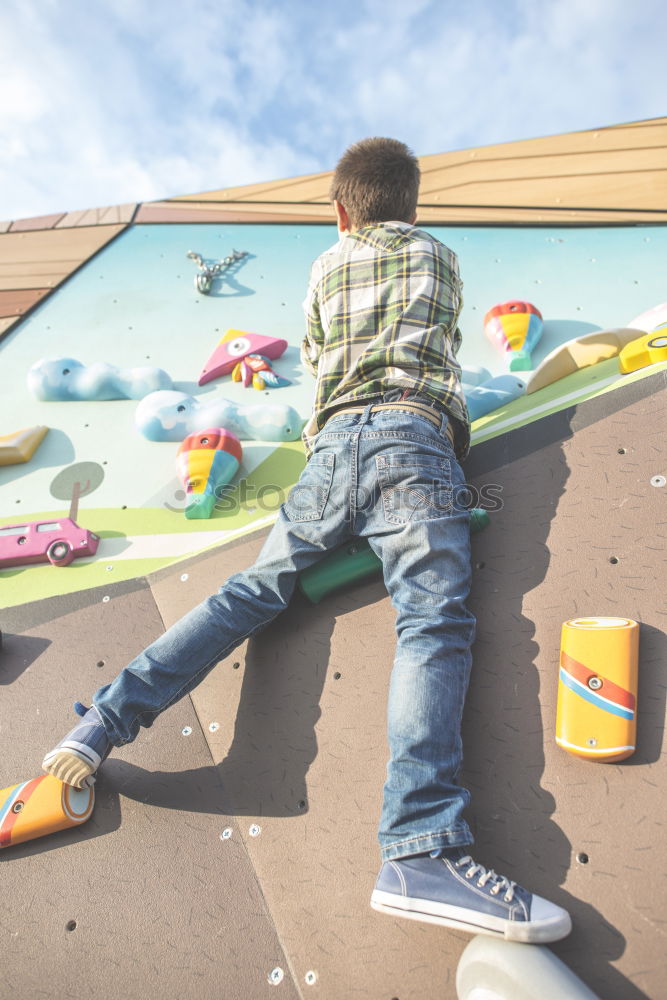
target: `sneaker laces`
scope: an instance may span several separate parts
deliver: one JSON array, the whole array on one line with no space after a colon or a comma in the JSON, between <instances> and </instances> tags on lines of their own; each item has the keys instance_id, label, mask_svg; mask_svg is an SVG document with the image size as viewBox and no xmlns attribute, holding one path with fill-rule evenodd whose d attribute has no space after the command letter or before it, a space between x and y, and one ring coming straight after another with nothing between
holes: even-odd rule
<instances>
[{"instance_id":1,"label":"sneaker laces","mask_svg":"<svg viewBox=\"0 0 667 1000\"><path fill-rule=\"evenodd\" d=\"M517 883L503 876L499 875L492 869L487 869L480 864L475 862L471 856L466 855L454 862L456 868L468 867L465 873L465 878L472 879L476 874L480 874L476 885L481 888L485 887L489 882L493 883L490 891L493 895L497 895L503 888L506 889L504 897L505 902L512 902Z\"/></svg>"}]
</instances>

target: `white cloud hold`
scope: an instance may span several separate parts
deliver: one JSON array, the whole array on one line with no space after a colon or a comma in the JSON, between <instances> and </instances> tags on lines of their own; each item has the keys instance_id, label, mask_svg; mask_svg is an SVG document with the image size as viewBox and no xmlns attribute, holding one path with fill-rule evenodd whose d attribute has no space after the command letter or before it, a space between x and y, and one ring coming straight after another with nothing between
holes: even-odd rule
<instances>
[{"instance_id":1,"label":"white cloud hold","mask_svg":"<svg viewBox=\"0 0 667 1000\"><path fill-rule=\"evenodd\" d=\"M6 0L0 11L0 219L160 198L331 169L346 144L369 134L395 135L423 154L618 123L664 114L667 83L661 70L667 10L659 0L586 0L507 1L471 0L464 5L448 0L342 0L338 5L316 5L298 0L279 6L264 0L200 0L191 6L172 0L157 4L143 0Z\"/></svg>"}]
</instances>

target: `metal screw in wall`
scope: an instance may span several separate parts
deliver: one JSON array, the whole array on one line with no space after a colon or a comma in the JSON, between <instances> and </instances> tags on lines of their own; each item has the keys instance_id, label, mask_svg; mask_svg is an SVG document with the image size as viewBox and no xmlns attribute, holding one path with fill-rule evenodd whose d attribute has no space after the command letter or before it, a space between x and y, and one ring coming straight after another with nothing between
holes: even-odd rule
<instances>
[{"instance_id":1,"label":"metal screw in wall","mask_svg":"<svg viewBox=\"0 0 667 1000\"><path fill-rule=\"evenodd\" d=\"M252 837L258 837L261 832L261 827L256 824L252 824L249 829L249 835Z\"/></svg>"},{"instance_id":2,"label":"metal screw in wall","mask_svg":"<svg viewBox=\"0 0 667 1000\"><path fill-rule=\"evenodd\" d=\"M284 977L284 972L280 967L276 967L269 973L268 980L272 985L277 985L281 983Z\"/></svg>"},{"instance_id":3,"label":"metal screw in wall","mask_svg":"<svg viewBox=\"0 0 667 1000\"><path fill-rule=\"evenodd\" d=\"M191 735L193 730L190 726L185 726L182 730L182 734L183 736L187 736Z\"/></svg>"},{"instance_id":4,"label":"metal screw in wall","mask_svg":"<svg viewBox=\"0 0 667 1000\"><path fill-rule=\"evenodd\" d=\"M219 723L215 722L211 722L213 723L210 723L208 728L211 733L215 733L220 727Z\"/></svg>"},{"instance_id":5,"label":"metal screw in wall","mask_svg":"<svg viewBox=\"0 0 667 1000\"><path fill-rule=\"evenodd\" d=\"M314 985L317 980L317 973L313 970L309 970L305 975L305 983L308 985Z\"/></svg>"},{"instance_id":6,"label":"metal screw in wall","mask_svg":"<svg viewBox=\"0 0 667 1000\"><path fill-rule=\"evenodd\" d=\"M231 838L233 833L232 828L229 827L224 829L220 835L220 840L227 840Z\"/></svg>"},{"instance_id":7,"label":"metal screw in wall","mask_svg":"<svg viewBox=\"0 0 667 1000\"><path fill-rule=\"evenodd\" d=\"M667 478L662 475L657 475L651 478L650 483L653 487L660 488L664 487L667 483Z\"/></svg>"}]
</instances>

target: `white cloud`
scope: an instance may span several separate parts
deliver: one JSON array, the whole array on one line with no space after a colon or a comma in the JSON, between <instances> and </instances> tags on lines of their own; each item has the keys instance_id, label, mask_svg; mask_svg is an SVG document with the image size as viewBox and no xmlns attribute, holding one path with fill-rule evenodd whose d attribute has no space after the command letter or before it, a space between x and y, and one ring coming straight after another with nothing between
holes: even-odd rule
<instances>
[{"instance_id":1,"label":"white cloud","mask_svg":"<svg viewBox=\"0 0 667 1000\"><path fill-rule=\"evenodd\" d=\"M346 144L368 134L396 134L421 154L616 123L663 114L667 85L660 69L667 14L659 0L586 0L546 0L540 5L531 0L469 0L465 5L448 0L340 0L336 7L297 0L276 6L267 0L199 0L191 5L175 0L100 0L93 6L81 0L6 0L0 11L0 219L182 194L330 169Z\"/></svg>"}]
</instances>

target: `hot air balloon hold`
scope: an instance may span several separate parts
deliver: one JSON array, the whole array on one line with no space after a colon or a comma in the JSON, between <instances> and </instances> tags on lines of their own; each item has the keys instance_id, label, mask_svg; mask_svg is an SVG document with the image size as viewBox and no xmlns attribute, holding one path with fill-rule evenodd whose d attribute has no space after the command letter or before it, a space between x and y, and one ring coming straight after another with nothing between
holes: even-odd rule
<instances>
[{"instance_id":1,"label":"hot air balloon hold","mask_svg":"<svg viewBox=\"0 0 667 1000\"><path fill-rule=\"evenodd\" d=\"M218 492L222 487L230 482L239 468L242 456L242 447L238 438L232 432L219 428L213 428L187 436L179 447L176 460L178 474L184 486L188 499L188 504L184 512L187 519L202 519L211 517L219 497Z\"/></svg>"},{"instance_id":2,"label":"hot air balloon hold","mask_svg":"<svg viewBox=\"0 0 667 1000\"><path fill-rule=\"evenodd\" d=\"M486 335L490 342L501 351L511 354L509 367L511 371L527 371L533 368L531 354L541 337L543 328L543 319L539 310L531 303L513 300L495 306L488 311L484 318L484 327Z\"/></svg>"}]
</instances>

